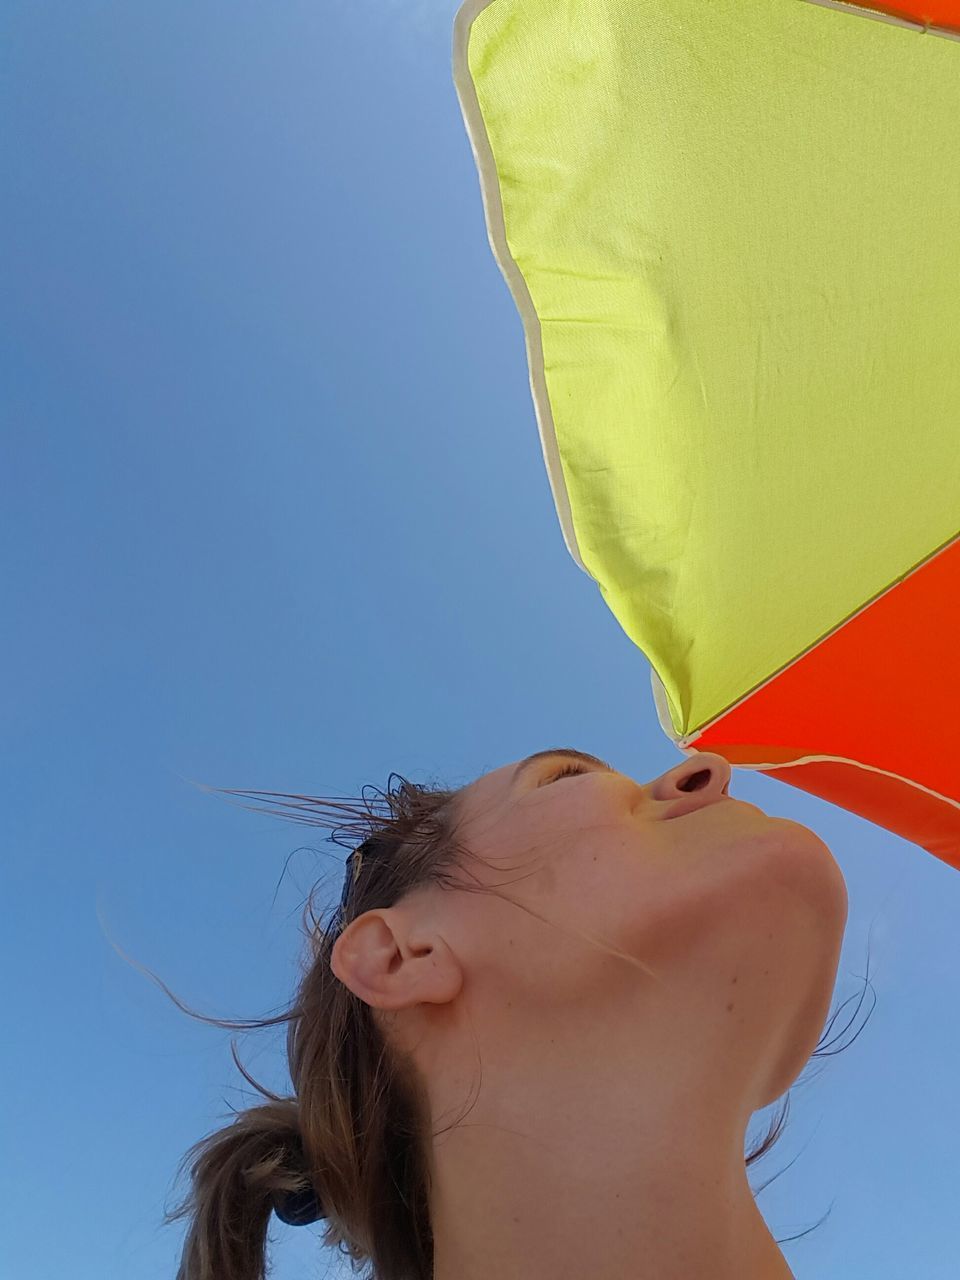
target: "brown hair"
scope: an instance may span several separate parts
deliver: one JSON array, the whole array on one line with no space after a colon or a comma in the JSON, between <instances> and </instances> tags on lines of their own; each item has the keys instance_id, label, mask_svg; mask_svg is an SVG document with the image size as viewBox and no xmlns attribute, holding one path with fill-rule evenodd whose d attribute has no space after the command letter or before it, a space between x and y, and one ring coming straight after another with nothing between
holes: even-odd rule
<instances>
[{"instance_id":1,"label":"brown hair","mask_svg":"<svg viewBox=\"0 0 960 1280\"><path fill-rule=\"evenodd\" d=\"M352 1270L367 1261L366 1280L433 1280L433 1243L429 1212L430 1115L423 1084L411 1061L390 1044L373 1010L334 977L329 962L340 931L336 917L322 928L313 911L313 889L302 917L309 949L293 1004L274 1018L232 1021L204 1017L187 1008L155 975L151 975L181 1010L210 1024L231 1029L259 1029L287 1021L287 1055L294 1092L289 1098L276 1095L252 1079L230 1046L237 1068L267 1101L237 1114L232 1124L198 1141L182 1158L179 1175L190 1165L191 1191L163 1222L190 1218L177 1280L264 1280L268 1224L278 1196L301 1191L314 1194L327 1221L322 1241L352 1259ZM324 811L351 815L349 843L332 835L331 842L353 848L362 836L364 856L345 903L344 924L373 909L389 907L423 884L496 894L487 886L465 884L460 874L473 854L457 842L462 818L457 791L418 785L391 773L402 785L383 794L388 812L375 813L367 801L322 800L301 795L203 788L225 795L267 797L283 802L280 809L257 809L313 826L332 826ZM789 1094L761 1143L744 1158L747 1167L762 1158L779 1139L789 1111ZM588 939L650 973L635 958ZM831 1055L822 1038L813 1057Z\"/></svg>"}]
</instances>

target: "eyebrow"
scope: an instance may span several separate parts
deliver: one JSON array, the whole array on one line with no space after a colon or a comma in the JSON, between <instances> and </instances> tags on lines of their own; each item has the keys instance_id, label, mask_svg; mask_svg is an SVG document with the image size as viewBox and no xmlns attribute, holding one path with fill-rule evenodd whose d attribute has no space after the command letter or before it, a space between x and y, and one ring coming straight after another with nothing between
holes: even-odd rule
<instances>
[{"instance_id":1,"label":"eyebrow","mask_svg":"<svg viewBox=\"0 0 960 1280\"><path fill-rule=\"evenodd\" d=\"M510 782L509 789L514 788L527 771L536 764L550 757L568 758L598 765L612 771L612 766L605 761L591 754L571 748L553 748L532 754L517 765Z\"/></svg>"}]
</instances>

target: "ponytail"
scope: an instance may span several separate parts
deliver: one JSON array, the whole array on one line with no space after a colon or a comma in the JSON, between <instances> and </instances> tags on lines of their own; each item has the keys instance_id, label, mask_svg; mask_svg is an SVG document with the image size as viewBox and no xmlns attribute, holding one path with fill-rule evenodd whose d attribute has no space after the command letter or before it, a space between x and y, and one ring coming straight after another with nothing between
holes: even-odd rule
<instances>
[{"instance_id":1,"label":"ponytail","mask_svg":"<svg viewBox=\"0 0 960 1280\"><path fill-rule=\"evenodd\" d=\"M192 1218L176 1280L264 1280L266 1239L271 1212L278 1209L293 1221L297 1206L311 1203L314 1191L305 1172L296 1100L282 1099L239 1112L233 1124L200 1140L187 1152L182 1164L190 1164L192 1187L185 1201L167 1217L169 1222L185 1217Z\"/></svg>"}]
</instances>

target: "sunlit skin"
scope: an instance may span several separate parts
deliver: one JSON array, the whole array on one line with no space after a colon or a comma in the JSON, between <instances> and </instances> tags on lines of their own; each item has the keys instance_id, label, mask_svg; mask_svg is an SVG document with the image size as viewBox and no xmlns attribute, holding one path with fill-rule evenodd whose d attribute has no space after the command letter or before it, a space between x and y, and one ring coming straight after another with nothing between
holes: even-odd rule
<instances>
[{"instance_id":1,"label":"sunlit skin","mask_svg":"<svg viewBox=\"0 0 960 1280\"><path fill-rule=\"evenodd\" d=\"M437 1280L789 1280L793 1276L754 1199L743 1160L751 1114L782 1097L811 1058L829 1015L848 907L844 876L829 849L812 830L727 795L731 768L721 756L698 752L646 785L602 764L550 756L514 778L517 761L487 773L464 789L462 840L491 866L468 862L468 873L512 899L431 887L413 892L392 908L367 912L346 928L333 953L333 973L376 1011L387 1037L412 1055L426 1083L433 1119L433 1138L431 1203ZM637 965L598 950L569 927L636 958Z\"/></svg>"}]
</instances>

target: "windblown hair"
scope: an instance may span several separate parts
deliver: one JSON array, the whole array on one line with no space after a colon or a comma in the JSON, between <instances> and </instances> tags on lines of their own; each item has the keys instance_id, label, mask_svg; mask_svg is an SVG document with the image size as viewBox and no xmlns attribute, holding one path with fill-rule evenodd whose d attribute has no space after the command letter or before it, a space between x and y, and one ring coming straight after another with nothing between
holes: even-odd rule
<instances>
[{"instance_id":1,"label":"windblown hair","mask_svg":"<svg viewBox=\"0 0 960 1280\"><path fill-rule=\"evenodd\" d=\"M237 1068L267 1101L237 1114L232 1123L195 1143L181 1160L178 1175L190 1168L191 1190L163 1222L189 1219L177 1280L265 1280L267 1232L276 1197L312 1189L327 1219L322 1242L349 1257L355 1274L367 1263L364 1280L433 1280L433 1240L429 1211L429 1158L433 1136L425 1086L411 1060L391 1045L373 1011L332 974L331 955L340 930L333 919L323 926L313 911L313 889L302 915L308 946L293 1004L273 1018L231 1021L209 1018L188 1009L156 975L151 975L182 1011L212 1025L239 1030L259 1029L287 1022L287 1052L293 1095L274 1095L250 1076L230 1046ZM380 813L367 801L209 788L222 794L279 800L280 809L255 808L308 825L333 827L332 842L349 848L365 844L360 871L350 888L344 912L343 927L369 910L387 908L425 884L502 895L486 885L464 883L463 872L473 854L458 841L462 817L456 791L420 786L394 774L401 786L384 794ZM789 1094L760 1144L744 1158L747 1168L763 1157L779 1139L789 1111ZM589 938L594 944L649 972L637 959ZM812 1057L831 1056L823 1037ZM346 813L352 821L334 827L335 816ZM351 833L349 842L337 837L337 830ZM827 1036L843 1005L827 1024Z\"/></svg>"}]
</instances>

